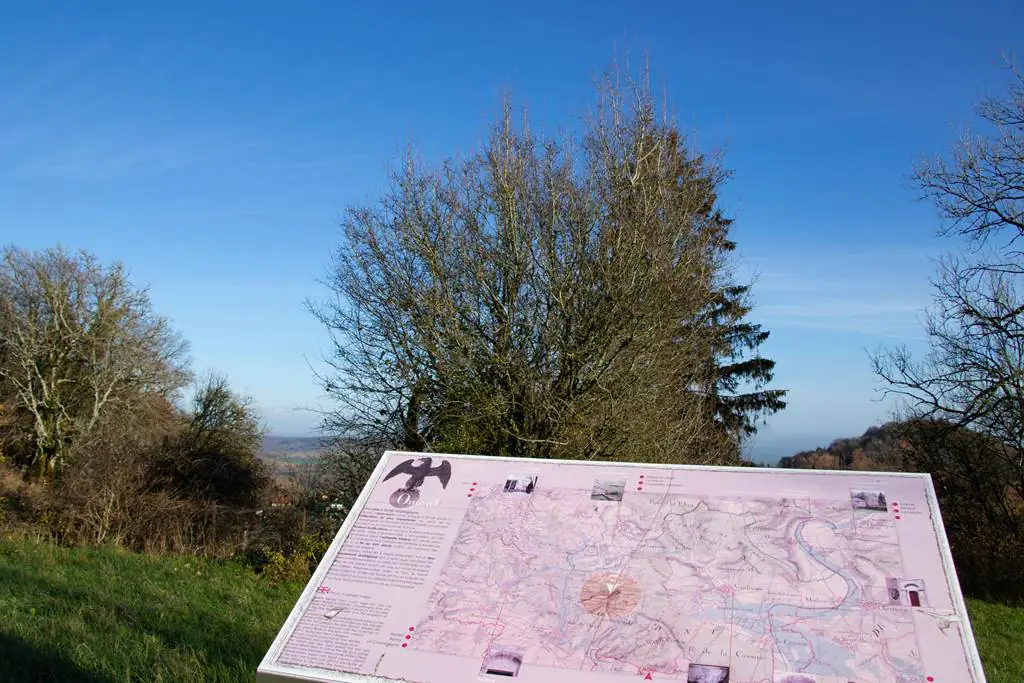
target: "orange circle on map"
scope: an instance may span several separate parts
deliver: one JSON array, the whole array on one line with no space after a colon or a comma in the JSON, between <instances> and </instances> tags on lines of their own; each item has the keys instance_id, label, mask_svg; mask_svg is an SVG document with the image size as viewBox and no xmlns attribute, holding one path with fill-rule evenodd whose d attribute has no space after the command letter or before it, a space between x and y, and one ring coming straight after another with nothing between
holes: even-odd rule
<instances>
[{"instance_id":1,"label":"orange circle on map","mask_svg":"<svg viewBox=\"0 0 1024 683\"><path fill-rule=\"evenodd\" d=\"M631 577L615 573L606 573L591 577L583 585L580 592L580 602L583 609L589 613L599 616L617 617L630 613L636 606L639 601L641 593L639 584Z\"/></svg>"}]
</instances>

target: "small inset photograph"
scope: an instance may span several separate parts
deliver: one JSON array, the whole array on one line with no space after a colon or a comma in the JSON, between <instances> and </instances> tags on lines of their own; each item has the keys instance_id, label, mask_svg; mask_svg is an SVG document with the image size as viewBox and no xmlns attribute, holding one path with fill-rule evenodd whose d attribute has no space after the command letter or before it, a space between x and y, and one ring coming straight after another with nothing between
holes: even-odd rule
<instances>
[{"instance_id":1,"label":"small inset photograph","mask_svg":"<svg viewBox=\"0 0 1024 683\"><path fill-rule=\"evenodd\" d=\"M532 494L538 479L538 475L522 474L512 474L507 477L504 487L504 493L528 494Z\"/></svg>"},{"instance_id":2,"label":"small inset photograph","mask_svg":"<svg viewBox=\"0 0 1024 683\"><path fill-rule=\"evenodd\" d=\"M773 678L773 683L818 683L818 677L804 673L798 673L776 672Z\"/></svg>"},{"instance_id":3,"label":"small inset photograph","mask_svg":"<svg viewBox=\"0 0 1024 683\"><path fill-rule=\"evenodd\" d=\"M851 503L854 510L879 511L888 511L887 502L885 494L879 491L851 490Z\"/></svg>"},{"instance_id":4,"label":"small inset photograph","mask_svg":"<svg viewBox=\"0 0 1024 683\"><path fill-rule=\"evenodd\" d=\"M518 677L522 663L522 653L516 650L501 648L489 649L485 656L480 670L481 674L489 677L512 678Z\"/></svg>"},{"instance_id":5,"label":"small inset photograph","mask_svg":"<svg viewBox=\"0 0 1024 683\"><path fill-rule=\"evenodd\" d=\"M928 604L924 580L920 579L911 579L896 577L888 577L886 581L886 588L890 604L914 607L927 607Z\"/></svg>"},{"instance_id":6,"label":"small inset photograph","mask_svg":"<svg viewBox=\"0 0 1024 683\"><path fill-rule=\"evenodd\" d=\"M729 667L725 666L709 665L703 664L691 663L688 668L687 683L728 683L729 679Z\"/></svg>"},{"instance_id":7,"label":"small inset photograph","mask_svg":"<svg viewBox=\"0 0 1024 683\"><path fill-rule=\"evenodd\" d=\"M610 501L622 501L626 483L625 478L600 478L594 480L591 496L591 500Z\"/></svg>"}]
</instances>

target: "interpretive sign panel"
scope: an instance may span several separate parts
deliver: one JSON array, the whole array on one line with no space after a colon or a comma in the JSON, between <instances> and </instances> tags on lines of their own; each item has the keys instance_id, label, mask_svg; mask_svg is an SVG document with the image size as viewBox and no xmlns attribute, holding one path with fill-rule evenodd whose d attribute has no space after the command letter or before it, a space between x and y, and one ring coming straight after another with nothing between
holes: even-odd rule
<instances>
[{"instance_id":1,"label":"interpretive sign panel","mask_svg":"<svg viewBox=\"0 0 1024 683\"><path fill-rule=\"evenodd\" d=\"M980 682L984 679L929 475L917 474L665 466L387 452L258 669L258 681L294 681L451 683L516 679L527 683L685 681L692 683L803 683Z\"/></svg>"}]
</instances>

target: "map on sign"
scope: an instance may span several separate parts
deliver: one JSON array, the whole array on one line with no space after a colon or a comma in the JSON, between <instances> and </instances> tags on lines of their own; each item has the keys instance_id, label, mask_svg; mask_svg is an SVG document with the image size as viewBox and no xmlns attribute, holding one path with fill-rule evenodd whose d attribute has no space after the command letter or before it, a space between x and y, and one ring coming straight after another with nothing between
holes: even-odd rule
<instances>
[{"instance_id":1,"label":"map on sign","mask_svg":"<svg viewBox=\"0 0 1024 683\"><path fill-rule=\"evenodd\" d=\"M389 452L383 458L258 670L258 681L406 681L420 683L520 680L526 683L681 681L692 683L799 683L980 682L984 679L929 476L915 474L662 466Z\"/></svg>"}]
</instances>

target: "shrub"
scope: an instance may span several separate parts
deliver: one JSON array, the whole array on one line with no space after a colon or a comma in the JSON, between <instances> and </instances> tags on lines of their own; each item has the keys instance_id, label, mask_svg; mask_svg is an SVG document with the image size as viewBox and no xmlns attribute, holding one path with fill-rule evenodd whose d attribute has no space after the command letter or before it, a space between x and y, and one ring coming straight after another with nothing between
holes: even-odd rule
<instances>
[{"instance_id":1,"label":"shrub","mask_svg":"<svg viewBox=\"0 0 1024 683\"><path fill-rule=\"evenodd\" d=\"M167 441L153 463L153 473L161 486L177 498L214 502L239 507L254 507L258 505L270 481L269 471L257 456L263 434L256 411L249 399L233 394L223 376L210 375L194 397L192 411L182 429L171 439Z\"/></svg>"}]
</instances>

